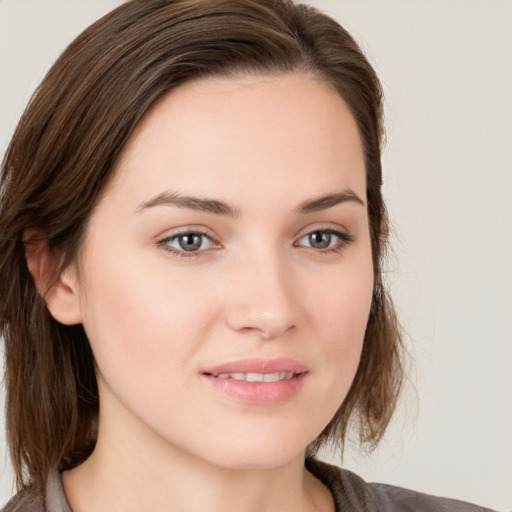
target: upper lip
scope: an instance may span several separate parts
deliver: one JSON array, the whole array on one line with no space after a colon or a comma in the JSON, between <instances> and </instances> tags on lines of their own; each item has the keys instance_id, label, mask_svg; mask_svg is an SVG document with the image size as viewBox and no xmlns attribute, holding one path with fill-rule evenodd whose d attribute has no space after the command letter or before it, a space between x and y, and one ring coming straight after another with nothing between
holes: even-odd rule
<instances>
[{"instance_id":1,"label":"upper lip","mask_svg":"<svg viewBox=\"0 0 512 512\"><path fill-rule=\"evenodd\" d=\"M279 372L292 372L296 374L308 372L308 368L304 365L292 359L286 358L268 359L252 358L228 362L204 369L201 373L215 376L220 374L233 373L254 373L269 374Z\"/></svg>"}]
</instances>

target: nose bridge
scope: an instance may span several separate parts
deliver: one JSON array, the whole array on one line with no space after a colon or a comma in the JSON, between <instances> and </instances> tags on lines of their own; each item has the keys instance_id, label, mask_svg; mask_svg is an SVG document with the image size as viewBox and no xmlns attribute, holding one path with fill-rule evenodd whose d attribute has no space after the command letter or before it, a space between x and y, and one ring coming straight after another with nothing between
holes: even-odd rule
<instances>
[{"instance_id":1,"label":"nose bridge","mask_svg":"<svg viewBox=\"0 0 512 512\"><path fill-rule=\"evenodd\" d=\"M259 244L259 248L255 248L248 254L241 255L236 264L231 283L232 290L228 292L231 296L227 316L228 322L233 329L268 338L279 336L291 330L296 325L297 319L296 294L294 292L293 271L283 252L275 247L266 247Z\"/></svg>"}]
</instances>

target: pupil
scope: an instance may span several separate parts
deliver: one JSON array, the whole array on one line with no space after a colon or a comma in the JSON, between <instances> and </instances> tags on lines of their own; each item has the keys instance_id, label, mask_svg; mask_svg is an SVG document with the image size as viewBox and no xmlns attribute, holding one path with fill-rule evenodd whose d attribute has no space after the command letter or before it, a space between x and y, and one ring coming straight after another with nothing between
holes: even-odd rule
<instances>
[{"instance_id":1,"label":"pupil","mask_svg":"<svg viewBox=\"0 0 512 512\"><path fill-rule=\"evenodd\" d=\"M199 249L201 245L201 236L196 234L187 234L181 236L179 240L179 244L182 249L186 251L191 251Z\"/></svg>"},{"instance_id":2,"label":"pupil","mask_svg":"<svg viewBox=\"0 0 512 512\"><path fill-rule=\"evenodd\" d=\"M310 235L310 243L312 247L317 248L325 248L329 247L331 240L331 235L332 234L320 231L316 231Z\"/></svg>"}]
</instances>

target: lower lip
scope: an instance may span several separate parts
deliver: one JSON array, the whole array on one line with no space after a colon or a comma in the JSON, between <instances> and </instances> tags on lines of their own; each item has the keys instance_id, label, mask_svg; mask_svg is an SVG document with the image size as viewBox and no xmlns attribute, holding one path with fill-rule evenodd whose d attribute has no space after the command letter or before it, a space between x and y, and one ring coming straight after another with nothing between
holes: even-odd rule
<instances>
[{"instance_id":1,"label":"lower lip","mask_svg":"<svg viewBox=\"0 0 512 512\"><path fill-rule=\"evenodd\" d=\"M298 393L302 386L307 375L307 371L296 375L289 379L273 382L251 382L227 378L225 379L203 374L203 378L216 389L224 394L228 395L246 403L258 405L264 405L277 404L288 400Z\"/></svg>"}]
</instances>

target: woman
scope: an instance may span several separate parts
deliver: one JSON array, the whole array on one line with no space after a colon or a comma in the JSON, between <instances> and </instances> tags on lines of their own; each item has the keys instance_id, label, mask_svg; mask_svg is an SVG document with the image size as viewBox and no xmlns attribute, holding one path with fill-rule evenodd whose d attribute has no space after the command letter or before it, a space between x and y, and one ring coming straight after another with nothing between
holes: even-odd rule
<instances>
[{"instance_id":1,"label":"woman","mask_svg":"<svg viewBox=\"0 0 512 512\"><path fill-rule=\"evenodd\" d=\"M331 440L343 444L350 426L356 429L362 443L373 447L382 436L396 404L402 380L400 331L381 279L381 262L388 234L381 188L382 97L378 78L349 34L332 20L310 8L286 2L131 0L78 36L54 65L29 104L5 157L2 171L0 329L5 339L8 435L20 492L4 510L216 510L234 506L242 510L483 510L477 507L381 485L369 485L355 475L314 460L318 448Z\"/></svg>"}]
</instances>

